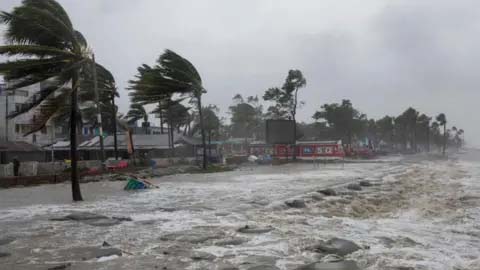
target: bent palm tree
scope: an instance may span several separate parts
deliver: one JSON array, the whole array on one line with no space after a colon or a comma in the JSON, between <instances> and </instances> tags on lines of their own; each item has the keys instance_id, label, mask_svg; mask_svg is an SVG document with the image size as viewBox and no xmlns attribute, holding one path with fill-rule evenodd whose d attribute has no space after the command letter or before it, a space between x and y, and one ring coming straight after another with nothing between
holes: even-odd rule
<instances>
[{"instance_id":1,"label":"bent palm tree","mask_svg":"<svg viewBox=\"0 0 480 270\"><path fill-rule=\"evenodd\" d=\"M148 122L148 115L143 105L137 103L133 103L130 105L130 109L127 114L126 117L128 119L128 123L131 124L136 123L138 120L143 119L144 123ZM147 125L144 125L145 129L145 133L147 133Z\"/></svg>"},{"instance_id":2,"label":"bent palm tree","mask_svg":"<svg viewBox=\"0 0 480 270\"><path fill-rule=\"evenodd\" d=\"M205 131L203 126L202 107L201 97L206 91L202 84L201 78L198 72L192 64L186 59L170 50L166 50L157 61L158 65L151 67L144 64L138 68L138 73L135 80L128 81L131 85L130 90L134 90L130 94L133 103L150 104L154 103L158 104L166 98L170 97L174 94L189 94L191 98L190 102L195 104L199 114L203 151L203 162L202 166L205 170L207 166L206 143L206 138Z\"/></svg>"},{"instance_id":3,"label":"bent palm tree","mask_svg":"<svg viewBox=\"0 0 480 270\"><path fill-rule=\"evenodd\" d=\"M443 126L443 141L442 154L445 155L446 149L447 139L447 135L446 126L447 122L446 117L444 113L440 113L436 118L437 123L438 122L440 126Z\"/></svg>"},{"instance_id":4,"label":"bent palm tree","mask_svg":"<svg viewBox=\"0 0 480 270\"><path fill-rule=\"evenodd\" d=\"M66 107L65 101L69 98L70 116L70 140L72 196L74 201L81 201L82 197L78 180L77 169L76 133L77 123L77 94L80 84L80 73L89 62L87 43L81 33L75 30L68 15L60 4L53 0L23 0L21 6L15 7L11 13L5 12L0 12L0 22L6 24L5 39L9 44L0 46L0 55L14 56L13 61L7 61L0 64L0 71L9 82L9 89L16 89L39 83L48 82L47 86L42 88L37 94L33 95L24 107L7 117L12 118L35 108L40 117L36 117L31 132L39 130L48 121ZM71 83L71 89L65 86Z\"/></svg>"},{"instance_id":5,"label":"bent palm tree","mask_svg":"<svg viewBox=\"0 0 480 270\"><path fill-rule=\"evenodd\" d=\"M201 100L202 94L206 93L206 89L203 87L200 75L192 63L171 50L166 50L160 57L159 62L163 75L171 85L172 92L177 93L191 93L191 102L196 105L199 115L199 122L202 140L203 156L202 168L206 170L207 166L206 137L202 109L202 102Z\"/></svg>"}]
</instances>

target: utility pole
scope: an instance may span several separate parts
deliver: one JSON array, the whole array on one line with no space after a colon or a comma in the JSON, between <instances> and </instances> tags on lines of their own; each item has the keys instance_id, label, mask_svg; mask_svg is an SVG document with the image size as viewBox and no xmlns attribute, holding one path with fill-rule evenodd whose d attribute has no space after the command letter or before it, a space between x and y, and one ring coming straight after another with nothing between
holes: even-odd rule
<instances>
[{"instance_id":1,"label":"utility pole","mask_svg":"<svg viewBox=\"0 0 480 270\"><path fill-rule=\"evenodd\" d=\"M114 148L115 160L118 160L118 155L117 136L117 109L115 105L115 90L112 90L112 95L111 97L113 109L113 132L114 144Z\"/></svg>"},{"instance_id":2,"label":"utility pole","mask_svg":"<svg viewBox=\"0 0 480 270\"><path fill-rule=\"evenodd\" d=\"M98 89L97 74L95 58L95 56L92 52L93 70L93 80L95 99L95 104L97 112L97 122L99 130L99 139L101 151L101 155L102 169L106 168L105 167L105 156L104 147L103 134L103 130L101 112L99 104L99 94Z\"/></svg>"}]
</instances>

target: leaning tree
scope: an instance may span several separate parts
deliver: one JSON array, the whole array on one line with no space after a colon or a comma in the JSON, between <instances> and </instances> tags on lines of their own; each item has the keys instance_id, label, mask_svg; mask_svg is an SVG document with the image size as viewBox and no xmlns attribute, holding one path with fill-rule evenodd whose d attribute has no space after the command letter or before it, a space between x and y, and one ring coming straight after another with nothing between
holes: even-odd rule
<instances>
[{"instance_id":1,"label":"leaning tree","mask_svg":"<svg viewBox=\"0 0 480 270\"><path fill-rule=\"evenodd\" d=\"M82 197L77 172L77 128L79 118L77 96L80 85L82 71L92 67L91 54L86 41L82 34L74 28L68 15L61 5L53 0L23 0L21 5L14 8L12 12L0 12L0 20L6 27L4 38L7 44L0 46L0 55L5 55L10 59L0 64L0 72L8 82L7 91L37 84L43 85L40 91L30 97L24 106L7 117L12 118L35 109L31 132L35 132L44 127L49 120L55 117L66 108L70 108L70 142L72 195L74 201L81 201Z\"/></svg>"},{"instance_id":2,"label":"leaning tree","mask_svg":"<svg viewBox=\"0 0 480 270\"><path fill-rule=\"evenodd\" d=\"M130 94L132 102L139 102L142 104L158 104L166 98L175 94L186 95L190 96L190 102L195 105L196 109L199 114L203 152L203 161L202 165L203 169L207 169L206 135L203 123L202 109L202 95L207 92L202 83L202 80L199 73L191 62L171 50L165 50L165 52L161 55L157 61L157 65L153 67L144 64L138 68L138 73L133 80L129 81L131 93Z\"/></svg>"}]
</instances>

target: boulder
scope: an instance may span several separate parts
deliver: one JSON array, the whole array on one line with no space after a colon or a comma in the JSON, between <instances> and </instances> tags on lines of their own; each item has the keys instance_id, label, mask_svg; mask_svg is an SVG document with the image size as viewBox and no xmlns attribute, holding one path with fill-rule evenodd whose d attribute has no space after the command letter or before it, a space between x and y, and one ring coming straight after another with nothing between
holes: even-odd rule
<instances>
[{"instance_id":1,"label":"boulder","mask_svg":"<svg viewBox=\"0 0 480 270\"><path fill-rule=\"evenodd\" d=\"M123 222L124 221L133 221L132 218L128 217L120 216L112 216L112 220L113 219Z\"/></svg>"},{"instance_id":2,"label":"boulder","mask_svg":"<svg viewBox=\"0 0 480 270\"><path fill-rule=\"evenodd\" d=\"M359 184L355 183L354 183L347 185L347 187L346 188L350 190L359 191L363 190L362 189L362 188Z\"/></svg>"},{"instance_id":3,"label":"boulder","mask_svg":"<svg viewBox=\"0 0 480 270\"><path fill-rule=\"evenodd\" d=\"M93 213L89 212L74 212L64 217L66 218L66 219L78 221L93 220L104 219L108 219L108 217L106 216Z\"/></svg>"},{"instance_id":4,"label":"boulder","mask_svg":"<svg viewBox=\"0 0 480 270\"><path fill-rule=\"evenodd\" d=\"M241 233L254 234L261 233L265 233L269 232L273 230L273 227L270 226L266 227L258 227L246 225L246 226L239 228L237 231Z\"/></svg>"},{"instance_id":5,"label":"boulder","mask_svg":"<svg viewBox=\"0 0 480 270\"><path fill-rule=\"evenodd\" d=\"M344 256L354 252L360 249L360 247L355 243L351 241L343 239L337 238L333 238L327 241L322 241L313 247L314 250L318 252L329 254L335 254L340 256Z\"/></svg>"},{"instance_id":6,"label":"boulder","mask_svg":"<svg viewBox=\"0 0 480 270\"><path fill-rule=\"evenodd\" d=\"M259 266L254 266L247 269L248 270L279 270L281 269L277 267L272 265L257 265Z\"/></svg>"},{"instance_id":7,"label":"boulder","mask_svg":"<svg viewBox=\"0 0 480 270\"><path fill-rule=\"evenodd\" d=\"M336 196L337 194L338 193L334 190L330 188L328 188L326 189L318 190L317 192L326 196Z\"/></svg>"},{"instance_id":8,"label":"boulder","mask_svg":"<svg viewBox=\"0 0 480 270\"><path fill-rule=\"evenodd\" d=\"M324 200L324 196L326 195L319 193L314 193L316 194L312 194L311 198L314 200L319 201Z\"/></svg>"},{"instance_id":9,"label":"boulder","mask_svg":"<svg viewBox=\"0 0 480 270\"><path fill-rule=\"evenodd\" d=\"M190 258L193 260L206 260L211 261L215 259L217 257L214 255L206 252L198 251L194 251L190 254Z\"/></svg>"},{"instance_id":10,"label":"boulder","mask_svg":"<svg viewBox=\"0 0 480 270\"><path fill-rule=\"evenodd\" d=\"M239 245L244 243L248 241L249 240L245 238L235 237L233 238L220 240L215 242L215 245L220 246L230 246Z\"/></svg>"},{"instance_id":11,"label":"boulder","mask_svg":"<svg viewBox=\"0 0 480 270\"><path fill-rule=\"evenodd\" d=\"M357 264L353 261L342 261L340 262L318 262L306 265L296 268L296 270L360 270L360 269Z\"/></svg>"},{"instance_id":12,"label":"boulder","mask_svg":"<svg viewBox=\"0 0 480 270\"><path fill-rule=\"evenodd\" d=\"M87 246L85 247L75 247L59 251L59 256L63 258L64 261L68 261L89 260L103 257L114 256L112 255L122 256L122 251L116 248L108 247L107 248L94 246Z\"/></svg>"},{"instance_id":13,"label":"boulder","mask_svg":"<svg viewBox=\"0 0 480 270\"><path fill-rule=\"evenodd\" d=\"M371 181L363 180L359 182L359 185L363 187L369 187L373 185L369 182Z\"/></svg>"},{"instance_id":14,"label":"boulder","mask_svg":"<svg viewBox=\"0 0 480 270\"><path fill-rule=\"evenodd\" d=\"M305 208L306 206L304 200L300 199L295 199L291 200L285 201L285 205L292 208Z\"/></svg>"},{"instance_id":15,"label":"boulder","mask_svg":"<svg viewBox=\"0 0 480 270\"><path fill-rule=\"evenodd\" d=\"M12 236L5 236L7 237L0 238L0 246L8 244L16 240L16 238Z\"/></svg>"},{"instance_id":16,"label":"boulder","mask_svg":"<svg viewBox=\"0 0 480 270\"><path fill-rule=\"evenodd\" d=\"M11 256L11 254L9 253L4 252L0 252L0 258Z\"/></svg>"},{"instance_id":17,"label":"boulder","mask_svg":"<svg viewBox=\"0 0 480 270\"><path fill-rule=\"evenodd\" d=\"M105 219L101 219L87 220L83 222L85 223L93 226L104 227L112 226L120 224L121 222L120 220L107 218Z\"/></svg>"},{"instance_id":18,"label":"boulder","mask_svg":"<svg viewBox=\"0 0 480 270\"><path fill-rule=\"evenodd\" d=\"M71 264L72 263L65 263L67 264L63 264L55 266L48 268L48 270L64 270L70 268Z\"/></svg>"}]
</instances>

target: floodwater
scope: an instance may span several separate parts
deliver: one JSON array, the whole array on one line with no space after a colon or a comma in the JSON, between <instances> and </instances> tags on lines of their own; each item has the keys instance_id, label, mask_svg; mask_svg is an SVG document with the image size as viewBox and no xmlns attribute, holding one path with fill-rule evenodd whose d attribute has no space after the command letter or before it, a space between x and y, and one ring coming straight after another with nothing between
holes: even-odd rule
<instances>
[{"instance_id":1,"label":"floodwater","mask_svg":"<svg viewBox=\"0 0 480 270\"><path fill-rule=\"evenodd\" d=\"M278 166L245 167L232 172L209 174L190 174L160 177L152 180L160 189L127 192L122 190L124 182L102 182L81 184L85 202L71 204L69 184L62 184L0 190L0 253L9 253L4 257L0 256L0 269L44 269L69 264L65 269L293 269L312 262L330 260L332 256L314 252L309 247L321 240L337 237L353 241L363 248L345 257L355 261L362 269L381 270L407 269L450 270L480 269L480 152L472 151L446 160L424 156L390 157L374 162L319 165L307 164L293 164ZM111 217L130 217L131 219L112 226L97 226L73 220L52 220L69 214L75 211L86 211ZM112 247L122 250L121 255L93 256L81 248L100 247L105 240ZM346 184L368 181L372 185L363 187L360 191L347 189ZM287 207L284 202L293 199L305 200L305 207L297 208ZM337 196L322 196L316 191L329 187L338 192ZM241 233L238 229L247 226L261 229L259 233ZM10 239L7 244L2 244L2 239Z\"/></svg>"}]
</instances>

